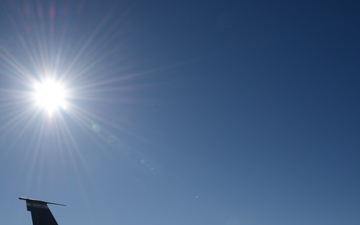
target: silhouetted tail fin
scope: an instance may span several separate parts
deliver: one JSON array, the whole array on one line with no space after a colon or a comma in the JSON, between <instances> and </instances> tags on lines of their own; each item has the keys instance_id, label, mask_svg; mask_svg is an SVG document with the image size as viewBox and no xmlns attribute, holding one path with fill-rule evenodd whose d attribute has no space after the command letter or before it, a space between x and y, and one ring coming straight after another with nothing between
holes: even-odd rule
<instances>
[{"instance_id":1,"label":"silhouetted tail fin","mask_svg":"<svg viewBox=\"0 0 360 225\"><path fill-rule=\"evenodd\" d=\"M47 204L51 204L65 206L65 205L38 200L27 198L19 197L20 200L26 200L27 210L31 212L32 217L33 225L58 225Z\"/></svg>"}]
</instances>

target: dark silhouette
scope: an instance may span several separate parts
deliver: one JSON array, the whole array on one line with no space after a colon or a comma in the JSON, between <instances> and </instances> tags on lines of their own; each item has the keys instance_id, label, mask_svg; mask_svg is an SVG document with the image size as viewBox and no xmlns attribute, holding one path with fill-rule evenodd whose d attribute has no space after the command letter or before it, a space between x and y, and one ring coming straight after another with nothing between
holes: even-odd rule
<instances>
[{"instance_id":1,"label":"dark silhouette","mask_svg":"<svg viewBox=\"0 0 360 225\"><path fill-rule=\"evenodd\" d=\"M54 203L42 201L42 200L31 199L29 198L19 197L20 200L26 200L27 210L31 212L33 225L58 225L58 224L51 212L47 204L49 204L65 206L66 205Z\"/></svg>"}]
</instances>

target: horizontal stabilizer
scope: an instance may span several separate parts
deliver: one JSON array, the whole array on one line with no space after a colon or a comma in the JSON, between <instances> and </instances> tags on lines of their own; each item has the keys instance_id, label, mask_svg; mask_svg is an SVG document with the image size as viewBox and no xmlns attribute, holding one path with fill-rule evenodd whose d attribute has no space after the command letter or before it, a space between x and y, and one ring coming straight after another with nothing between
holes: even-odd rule
<instances>
[{"instance_id":1,"label":"horizontal stabilizer","mask_svg":"<svg viewBox=\"0 0 360 225\"><path fill-rule=\"evenodd\" d=\"M56 203L48 202L40 200L34 199L23 197L19 197L20 200L24 200L28 203L35 203L44 205L49 204L62 206L66 206L67 205Z\"/></svg>"}]
</instances>

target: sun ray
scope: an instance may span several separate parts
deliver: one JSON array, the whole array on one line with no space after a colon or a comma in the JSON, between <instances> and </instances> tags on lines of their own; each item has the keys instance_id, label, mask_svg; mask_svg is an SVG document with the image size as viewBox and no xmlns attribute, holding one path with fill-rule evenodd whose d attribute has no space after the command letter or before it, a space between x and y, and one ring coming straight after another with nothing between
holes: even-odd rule
<instances>
[{"instance_id":1,"label":"sun ray","mask_svg":"<svg viewBox=\"0 0 360 225\"><path fill-rule=\"evenodd\" d=\"M108 17L93 25L93 29L80 33L74 38L72 33L61 32L55 35L49 31L49 27L54 24L54 20L46 20L45 15L44 18L31 18L35 21L32 33L21 30L22 26L14 26L16 43L20 43L15 50L0 45L0 59L6 79L16 80L14 90L5 91L7 96L16 96L16 99L0 99L0 107L5 108L6 113L0 126L4 130L15 133L15 140L11 140L14 145L20 145L23 139L30 139L30 145L25 147L25 155L34 166L29 168L30 177L28 183L34 178L41 178L35 166L42 166L45 157L54 153L60 155L59 162L61 166L69 165L75 173L90 166L86 162L84 150L79 144L79 139L84 137L109 154L112 149L121 152L126 143L121 135L139 137L129 128L132 121L116 121L108 112L101 114L107 110L110 102L118 104L129 103L135 103L134 99L129 94L149 84L133 82L139 78L150 73L154 73L159 70L134 70L134 61L128 62L126 53L112 57L112 54L117 53L121 50L118 46L109 46L109 38L113 39L119 33L118 29L104 29L110 19ZM102 132L95 132L93 124L98 124ZM69 31L74 24L68 19ZM21 87L17 86L21 83Z\"/></svg>"}]
</instances>

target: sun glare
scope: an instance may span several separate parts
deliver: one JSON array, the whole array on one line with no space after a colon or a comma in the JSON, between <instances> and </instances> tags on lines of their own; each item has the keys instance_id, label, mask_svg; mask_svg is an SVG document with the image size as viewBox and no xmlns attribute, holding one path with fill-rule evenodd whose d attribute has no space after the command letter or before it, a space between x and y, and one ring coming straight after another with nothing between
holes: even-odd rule
<instances>
[{"instance_id":1,"label":"sun glare","mask_svg":"<svg viewBox=\"0 0 360 225\"><path fill-rule=\"evenodd\" d=\"M58 110L61 109L65 109L67 108L66 103L66 95L67 95L66 91L62 85L58 82L54 80L50 79L48 79L44 81L39 83L36 83L34 88L35 92L34 94L35 100L37 105L43 109L51 116L53 112Z\"/></svg>"}]
</instances>

